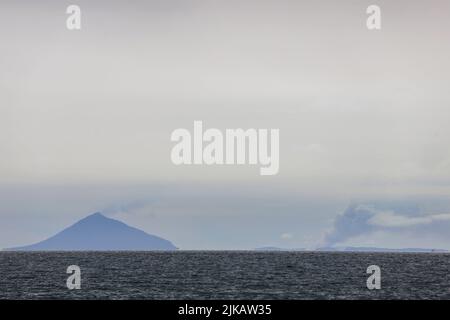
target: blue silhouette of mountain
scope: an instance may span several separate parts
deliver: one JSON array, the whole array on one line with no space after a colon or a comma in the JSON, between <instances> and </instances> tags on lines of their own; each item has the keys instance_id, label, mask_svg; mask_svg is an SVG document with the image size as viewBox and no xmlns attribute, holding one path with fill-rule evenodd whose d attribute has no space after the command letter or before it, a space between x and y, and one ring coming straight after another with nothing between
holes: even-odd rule
<instances>
[{"instance_id":1,"label":"blue silhouette of mountain","mask_svg":"<svg viewBox=\"0 0 450 320\"><path fill-rule=\"evenodd\" d=\"M5 249L12 251L97 251L110 251L131 250L135 251L160 250L173 250L177 249L171 242L162 238L148 234L143 231L129 226L119 221L107 217L98 212L88 216L53 236L43 241L27 246Z\"/></svg>"}]
</instances>

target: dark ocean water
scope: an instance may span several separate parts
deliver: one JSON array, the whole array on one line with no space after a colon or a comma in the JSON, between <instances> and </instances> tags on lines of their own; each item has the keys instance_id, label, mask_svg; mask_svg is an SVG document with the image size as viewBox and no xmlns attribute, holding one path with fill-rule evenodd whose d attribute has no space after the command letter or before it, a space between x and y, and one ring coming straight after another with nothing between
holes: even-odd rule
<instances>
[{"instance_id":1,"label":"dark ocean water","mask_svg":"<svg viewBox=\"0 0 450 320\"><path fill-rule=\"evenodd\" d=\"M273 252L257 252L231 251L227 252L197 251L179 251L175 252L64 252L42 253L0 252L0 299L450 299L450 254L378 253ZM69 265L78 265L81 269L81 290L68 290L66 286L66 270ZM368 290L366 286L366 270L369 265L378 265L381 269L381 290Z\"/></svg>"}]
</instances>

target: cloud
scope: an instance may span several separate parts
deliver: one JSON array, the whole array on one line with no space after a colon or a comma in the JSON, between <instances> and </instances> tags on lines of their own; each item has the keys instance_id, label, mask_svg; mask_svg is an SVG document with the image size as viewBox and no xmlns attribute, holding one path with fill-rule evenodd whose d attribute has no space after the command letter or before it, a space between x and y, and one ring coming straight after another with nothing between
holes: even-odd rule
<instances>
[{"instance_id":1,"label":"cloud","mask_svg":"<svg viewBox=\"0 0 450 320\"><path fill-rule=\"evenodd\" d=\"M293 234L289 233L284 233L280 235L280 238L284 240L289 240L293 238Z\"/></svg>"},{"instance_id":2,"label":"cloud","mask_svg":"<svg viewBox=\"0 0 450 320\"><path fill-rule=\"evenodd\" d=\"M359 236L370 235L376 232L392 232L398 234L414 233L417 237L426 236L449 237L450 223L450 213L440 214L421 214L410 212L397 212L393 209L381 209L374 205L364 204L359 205L351 205L344 213L337 216L334 222L332 230L325 235L323 246L333 246Z\"/></svg>"},{"instance_id":3,"label":"cloud","mask_svg":"<svg viewBox=\"0 0 450 320\"><path fill-rule=\"evenodd\" d=\"M450 214L440 214L432 215L417 217L410 217L397 214L391 211L385 212L377 212L368 222L372 225L380 227L398 227L398 228L424 225L442 221L450 221Z\"/></svg>"}]
</instances>

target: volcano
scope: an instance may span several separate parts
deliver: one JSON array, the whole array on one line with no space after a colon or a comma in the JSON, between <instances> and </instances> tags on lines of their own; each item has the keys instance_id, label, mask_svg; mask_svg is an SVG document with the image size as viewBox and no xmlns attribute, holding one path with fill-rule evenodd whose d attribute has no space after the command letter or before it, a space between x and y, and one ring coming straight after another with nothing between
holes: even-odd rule
<instances>
[{"instance_id":1,"label":"volcano","mask_svg":"<svg viewBox=\"0 0 450 320\"><path fill-rule=\"evenodd\" d=\"M53 236L43 241L31 245L20 247L4 249L10 251L120 251L124 250L137 251L166 250L173 250L177 249L171 242L162 238L152 235L114 219L109 218L98 212L88 216Z\"/></svg>"}]
</instances>

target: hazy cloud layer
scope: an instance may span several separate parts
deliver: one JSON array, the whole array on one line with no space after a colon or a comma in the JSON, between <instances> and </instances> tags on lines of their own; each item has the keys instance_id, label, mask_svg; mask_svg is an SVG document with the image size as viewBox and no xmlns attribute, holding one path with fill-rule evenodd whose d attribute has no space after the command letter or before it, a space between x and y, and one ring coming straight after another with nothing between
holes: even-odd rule
<instances>
[{"instance_id":1,"label":"hazy cloud layer","mask_svg":"<svg viewBox=\"0 0 450 320\"><path fill-rule=\"evenodd\" d=\"M178 127L192 130L193 120L202 120L206 128L280 128L280 172L271 182L283 181L297 186L336 190L345 188L349 193L395 190L400 193L423 192L447 192L450 185L450 117L448 84L450 80L450 4L446 1L379 1L383 14L383 29L373 33L366 29L366 8L370 3L351 1L246 0L242 1L174 0L133 1L133 6L123 1L80 1L76 3L82 8L83 26L79 32L68 31L65 26L65 5L58 1L32 2L2 1L0 41L0 173L3 181L15 183L119 182L180 181L262 181L255 166L201 167L174 166L170 160L170 133Z\"/></svg>"}]
</instances>

